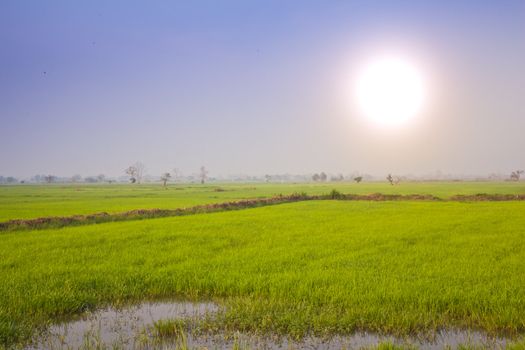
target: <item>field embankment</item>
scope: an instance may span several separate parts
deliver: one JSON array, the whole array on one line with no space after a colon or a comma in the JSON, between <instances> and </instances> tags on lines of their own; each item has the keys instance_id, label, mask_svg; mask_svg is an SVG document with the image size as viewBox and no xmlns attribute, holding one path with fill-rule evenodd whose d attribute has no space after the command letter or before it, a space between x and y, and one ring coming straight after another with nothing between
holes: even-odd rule
<instances>
[{"instance_id":1,"label":"field embankment","mask_svg":"<svg viewBox=\"0 0 525 350\"><path fill-rule=\"evenodd\" d=\"M0 222L0 231L8 231L34 229L59 228L67 226L73 226L122 221L150 219L174 216L181 216L225 211L238 210L294 202L316 200L374 201L442 201L443 199L430 195L413 194L409 195L397 194L385 194L377 193L365 195L355 194L343 194L333 189L329 194L319 195L309 195L305 193L296 193L284 196L280 195L275 197L254 199L199 205L185 208L167 209L142 209L110 214L105 212L86 215L77 215L65 217L44 217L33 219L17 219ZM513 194L504 195L483 193L472 195L456 195L449 197L448 201L520 201L525 200L525 195Z\"/></svg>"},{"instance_id":2,"label":"field embankment","mask_svg":"<svg viewBox=\"0 0 525 350\"><path fill-rule=\"evenodd\" d=\"M5 231L41 229L104 223L109 222L138 220L176 216L181 216L226 211L246 209L293 202L316 200L342 200L365 201L390 201L413 200L439 200L439 198L429 195L403 195L393 194L387 195L378 193L369 195L342 194L334 190L330 194L320 195L309 195L305 193L295 193L290 195L246 200L199 205L187 208L165 209L140 209L119 213L109 214L105 212L86 215L77 215L66 217L45 217L33 219L17 219L0 222L0 231ZM515 199L519 197L514 196Z\"/></svg>"}]
</instances>

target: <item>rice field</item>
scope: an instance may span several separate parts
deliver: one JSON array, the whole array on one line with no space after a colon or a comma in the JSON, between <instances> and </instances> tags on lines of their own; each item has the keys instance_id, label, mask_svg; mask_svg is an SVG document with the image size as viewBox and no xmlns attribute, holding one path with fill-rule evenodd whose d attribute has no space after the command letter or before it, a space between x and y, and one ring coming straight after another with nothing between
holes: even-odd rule
<instances>
[{"instance_id":1,"label":"rice field","mask_svg":"<svg viewBox=\"0 0 525 350\"><path fill-rule=\"evenodd\" d=\"M329 182L331 183L311 183L283 184L265 183L243 184L228 183L218 184L170 184L166 190L159 184L129 185L118 184L108 185L65 184L0 186L0 222L11 219L31 218L53 216L62 216L103 212L114 213L132 210L153 208L170 209L212 203L217 203L234 200L272 197L279 194L306 193L310 195L326 194L335 189L341 193L364 194L378 193L391 194L429 194L443 198L459 194L475 194L479 193L500 194L525 194L525 184L521 182L410 182L392 186L385 182L365 183Z\"/></svg>"},{"instance_id":2,"label":"rice field","mask_svg":"<svg viewBox=\"0 0 525 350\"><path fill-rule=\"evenodd\" d=\"M305 336L327 337L364 331L401 336L432 333L444 329L470 329L519 340L525 333L525 201L366 201L311 200L241 210L47 229L0 232L0 348L22 347L34 336L56 322L71 319L85 312L105 307L135 304L145 301L170 300L213 302L221 308L214 317L206 318L199 327L210 331L273 334L299 339ZM302 192L320 194L336 189L344 193L368 193L431 194L445 199L457 194L495 193L506 194L524 194L524 183L473 183L412 183L393 186L382 184L229 184L198 186L176 185L164 190L159 185L131 186L126 185L98 186L0 186L0 220L95 213L102 211L113 213L140 208L177 208L195 205Z\"/></svg>"}]
</instances>

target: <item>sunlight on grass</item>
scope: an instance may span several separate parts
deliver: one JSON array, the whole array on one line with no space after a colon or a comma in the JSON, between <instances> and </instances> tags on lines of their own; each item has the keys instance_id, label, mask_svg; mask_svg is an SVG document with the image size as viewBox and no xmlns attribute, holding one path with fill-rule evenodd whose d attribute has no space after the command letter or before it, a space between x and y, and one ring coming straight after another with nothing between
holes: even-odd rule
<instances>
[{"instance_id":1,"label":"sunlight on grass","mask_svg":"<svg viewBox=\"0 0 525 350\"><path fill-rule=\"evenodd\" d=\"M109 304L124 304L139 300L177 297L187 300L214 300L225 306L225 311L217 315L215 326L221 329L283 334L298 338L304 335L348 334L361 329L401 335L432 331L445 327L476 328L499 334L518 334L524 331L525 241L523 235L525 202L363 202L311 201L241 211L47 230L4 233L0 242L0 343L9 344L26 339L38 328L56 320Z\"/></svg>"}]
</instances>

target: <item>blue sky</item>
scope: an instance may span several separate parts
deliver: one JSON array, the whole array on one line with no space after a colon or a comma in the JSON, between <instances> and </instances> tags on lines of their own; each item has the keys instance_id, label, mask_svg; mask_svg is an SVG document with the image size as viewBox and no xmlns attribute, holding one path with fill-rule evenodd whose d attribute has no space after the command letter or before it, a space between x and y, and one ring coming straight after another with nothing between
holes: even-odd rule
<instances>
[{"instance_id":1,"label":"blue sky","mask_svg":"<svg viewBox=\"0 0 525 350\"><path fill-rule=\"evenodd\" d=\"M176 167L188 175L204 164L213 175L317 172L422 173L436 171L471 174L506 172L525 166L525 1L134 1L2 1L0 5L0 175L30 176L37 173L122 175L124 167L141 160L153 176ZM349 89L358 66L385 50L397 52L418 62L428 81L428 102L415 123L402 129L390 130L378 129L362 121L351 107Z\"/></svg>"}]
</instances>

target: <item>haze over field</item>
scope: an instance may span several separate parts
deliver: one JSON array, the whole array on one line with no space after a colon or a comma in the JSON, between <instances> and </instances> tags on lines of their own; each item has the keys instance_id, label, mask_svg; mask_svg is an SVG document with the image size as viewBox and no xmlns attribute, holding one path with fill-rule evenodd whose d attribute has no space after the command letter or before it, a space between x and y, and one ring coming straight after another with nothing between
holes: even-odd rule
<instances>
[{"instance_id":1,"label":"haze over field","mask_svg":"<svg viewBox=\"0 0 525 350\"><path fill-rule=\"evenodd\" d=\"M469 174L507 173L525 167L525 99L525 1L471 2L382 2L185 1L129 2L7 1L0 2L0 174L26 177L39 173L63 175L104 173L110 176L123 175L123 169L137 160L145 163L150 174L160 174L176 167L187 173L196 172L203 164L216 175L238 173L258 174L360 171L380 175L391 172L422 174L434 171ZM353 89L358 76L369 63L387 54L403 58L420 73L426 98L411 122L389 128L372 122L361 114Z\"/></svg>"}]
</instances>

